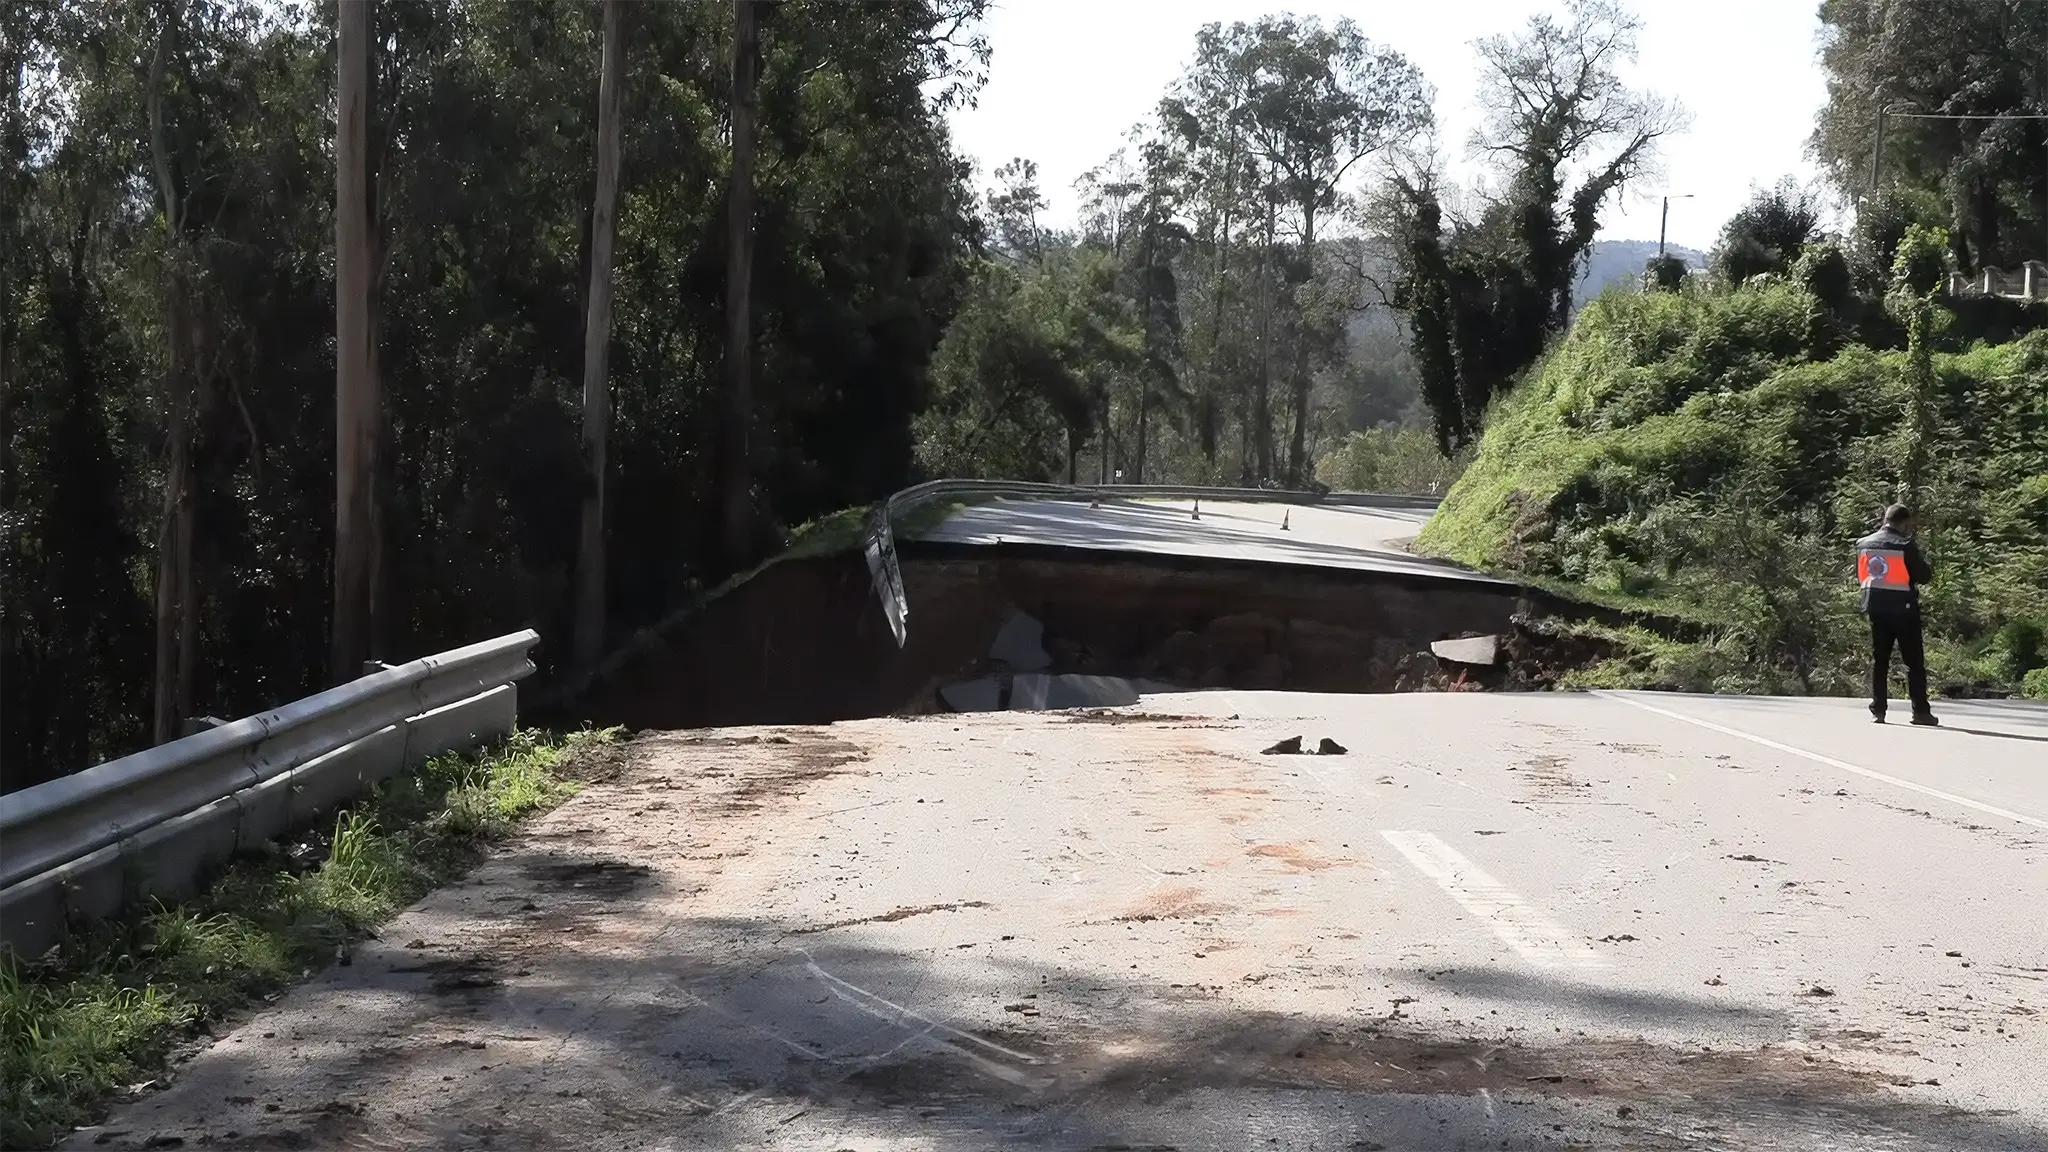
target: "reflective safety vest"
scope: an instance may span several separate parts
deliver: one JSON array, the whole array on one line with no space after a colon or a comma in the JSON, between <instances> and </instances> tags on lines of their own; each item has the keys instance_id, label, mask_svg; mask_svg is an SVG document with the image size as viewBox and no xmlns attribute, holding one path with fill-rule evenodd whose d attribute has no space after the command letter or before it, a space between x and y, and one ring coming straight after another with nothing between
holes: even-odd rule
<instances>
[{"instance_id":1,"label":"reflective safety vest","mask_svg":"<svg viewBox=\"0 0 2048 1152\"><path fill-rule=\"evenodd\" d=\"M1859 550L1857 567L1860 587L1864 589L1878 589L1905 592L1912 589L1905 551L1897 549L1866 547Z\"/></svg>"}]
</instances>

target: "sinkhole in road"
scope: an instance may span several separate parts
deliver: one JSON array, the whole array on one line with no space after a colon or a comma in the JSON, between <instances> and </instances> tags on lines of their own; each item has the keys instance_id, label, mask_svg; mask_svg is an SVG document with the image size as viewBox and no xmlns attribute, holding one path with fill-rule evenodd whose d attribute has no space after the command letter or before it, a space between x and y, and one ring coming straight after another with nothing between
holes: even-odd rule
<instances>
[{"instance_id":1,"label":"sinkhole in road","mask_svg":"<svg viewBox=\"0 0 2048 1152\"><path fill-rule=\"evenodd\" d=\"M907 643L897 648L859 554L782 560L696 609L637 636L582 693L540 717L643 729L805 723L950 710L942 690L965 681L990 680L1006 702L1018 672L1114 677L1164 688L1376 693L1464 686L1490 689L1544 687L1562 670L1609 654L1596 642L1560 635L1548 622L1588 615L1582 607L1513 585L1322 567L1048 548L1010 549L904 543L899 555L909 610ZM1004 623L1020 613L1042 626L1042 666L1020 669L989 651ZM1432 641L1485 634L1506 638L1501 665L1481 670L1440 662L1428 652Z\"/></svg>"}]
</instances>

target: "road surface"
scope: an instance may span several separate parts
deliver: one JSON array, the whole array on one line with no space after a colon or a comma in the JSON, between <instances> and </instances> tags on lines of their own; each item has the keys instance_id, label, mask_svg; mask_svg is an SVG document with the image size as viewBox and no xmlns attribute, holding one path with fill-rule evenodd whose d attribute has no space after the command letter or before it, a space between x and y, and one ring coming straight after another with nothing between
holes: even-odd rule
<instances>
[{"instance_id":1,"label":"road surface","mask_svg":"<svg viewBox=\"0 0 2048 1152\"><path fill-rule=\"evenodd\" d=\"M962 508L915 539L933 543L976 545L1017 544L1363 570L1501 583L1455 565L1409 555L1404 548L1432 514L1429 508L1327 504L1297 505L1275 502L1200 502L1185 500L1145 499L1124 501L998 500Z\"/></svg>"},{"instance_id":2,"label":"road surface","mask_svg":"<svg viewBox=\"0 0 2048 1152\"><path fill-rule=\"evenodd\" d=\"M1220 691L1155 697L1123 713L966 715L644 737L625 772L543 818L463 884L433 895L329 972L233 1028L75 1147L132 1147L176 1136L188 1147L810 1149L2048 1149L2048 713L2036 705L1950 702L1943 731L1871 726L1855 702L1580 694L1323 696ZM1260 749L1293 734L1348 746L1343 756L1262 756Z\"/></svg>"}]
</instances>

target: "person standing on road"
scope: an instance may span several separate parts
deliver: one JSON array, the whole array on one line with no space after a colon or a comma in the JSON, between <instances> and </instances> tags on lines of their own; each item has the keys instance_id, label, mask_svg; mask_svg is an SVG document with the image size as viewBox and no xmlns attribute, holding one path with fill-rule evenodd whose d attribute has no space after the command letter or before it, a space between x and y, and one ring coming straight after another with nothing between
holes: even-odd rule
<instances>
[{"instance_id":1,"label":"person standing on road","mask_svg":"<svg viewBox=\"0 0 2048 1152\"><path fill-rule=\"evenodd\" d=\"M1895 644L1905 665L1913 712L1911 724L1926 726L1938 725L1928 703L1922 625L1919 602L1919 586L1931 580L1931 569L1914 539L1912 514L1906 506L1894 504L1885 511L1883 526L1857 542L1857 573L1861 589L1861 610L1869 617L1872 639L1871 693L1870 712L1877 723L1885 722L1891 654Z\"/></svg>"}]
</instances>

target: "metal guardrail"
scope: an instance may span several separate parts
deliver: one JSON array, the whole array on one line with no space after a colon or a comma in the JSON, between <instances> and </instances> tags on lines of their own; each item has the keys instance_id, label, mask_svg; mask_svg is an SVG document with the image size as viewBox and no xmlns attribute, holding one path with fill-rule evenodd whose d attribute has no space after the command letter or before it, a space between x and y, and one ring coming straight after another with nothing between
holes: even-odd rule
<instances>
[{"instance_id":1,"label":"metal guardrail","mask_svg":"<svg viewBox=\"0 0 2048 1152\"><path fill-rule=\"evenodd\" d=\"M1433 510L1440 502L1436 497L1276 489L1157 485L1068 485L1031 482L942 479L919 484L896 493L876 509L864 534L863 547L874 587L899 648L907 642L908 607L896 551L894 525L898 518L918 507L952 497L1013 497L1043 500L1072 499L1109 500L1187 499L1223 502L1268 502L1366 507L1400 507Z\"/></svg>"},{"instance_id":2,"label":"metal guardrail","mask_svg":"<svg viewBox=\"0 0 2048 1152\"><path fill-rule=\"evenodd\" d=\"M316 812L426 758L510 732L516 711L515 683L535 670L528 653L540 637L528 630L384 669L304 699L0 797L0 941L21 953L45 946L61 933L66 915L108 916L130 897L136 880L160 895L188 890L204 868L236 850L251 848Z\"/></svg>"}]
</instances>

